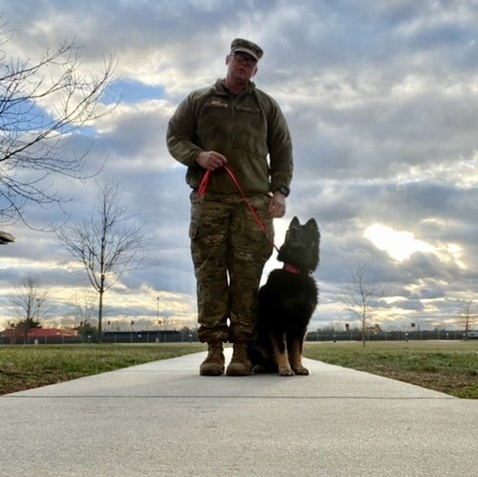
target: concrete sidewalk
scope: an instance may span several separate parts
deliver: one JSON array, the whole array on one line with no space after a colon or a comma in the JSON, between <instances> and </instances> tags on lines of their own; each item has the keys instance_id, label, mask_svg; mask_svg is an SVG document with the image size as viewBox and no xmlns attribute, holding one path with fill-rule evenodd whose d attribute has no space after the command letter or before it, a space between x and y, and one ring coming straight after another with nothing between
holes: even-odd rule
<instances>
[{"instance_id":1,"label":"concrete sidewalk","mask_svg":"<svg viewBox=\"0 0 478 477\"><path fill-rule=\"evenodd\" d=\"M211 476L243 477L319 476L468 477L478 475L478 402L458 399L411 385L306 359L312 376L283 378L273 375L258 375L239 378L225 377L199 377L197 368L206 354L200 353L179 358L150 363L73 381L0 397L0 477L33 477L74 476L88 477Z\"/></svg>"}]
</instances>

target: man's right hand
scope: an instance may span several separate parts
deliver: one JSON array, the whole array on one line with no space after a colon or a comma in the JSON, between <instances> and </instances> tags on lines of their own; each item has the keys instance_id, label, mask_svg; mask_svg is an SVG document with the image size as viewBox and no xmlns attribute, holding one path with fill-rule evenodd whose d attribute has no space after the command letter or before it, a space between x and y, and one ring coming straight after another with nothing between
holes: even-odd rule
<instances>
[{"instance_id":1,"label":"man's right hand","mask_svg":"<svg viewBox=\"0 0 478 477\"><path fill-rule=\"evenodd\" d=\"M214 151L204 151L199 153L195 161L202 167L207 170L212 171L224 166L227 162L227 159L221 154Z\"/></svg>"}]
</instances>

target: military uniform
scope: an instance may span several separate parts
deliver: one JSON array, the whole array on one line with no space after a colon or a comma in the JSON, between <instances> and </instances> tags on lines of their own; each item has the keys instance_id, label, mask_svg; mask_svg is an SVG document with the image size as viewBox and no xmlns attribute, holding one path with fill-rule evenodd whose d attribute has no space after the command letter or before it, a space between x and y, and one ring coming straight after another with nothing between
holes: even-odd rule
<instances>
[{"instance_id":1,"label":"military uniform","mask_svg":"<svg viewBox=\"0 0 478 477\"><path fill-rule=\"evenodd\" d=\"M230 93L221 79L212 86L194 91L182 101L168 123L167 144L172 156L187 167L186 180L193 190L191 194L191 220L190 229L191 249L197 283L200 341L250 341L254 336L256 316L256 295L264 264L272 254L273 226L268 211L271 192L289 187L293 168L291 139L285 119L275 100L251 83L237 96ZM258 227L235 185L223 167L211 173L205 198L198 197L197 189L205 172L195 161L201 151L216 151L227 158L227 166L233 173L264 224L267 232L267 237ZM234 40L246 52L259 56L257 46L245 40Z\"/></svg>"},{"instance_id":2,"label":"military uniform","mask_svg":"<svg viewBox=\"0 0 478 477\"><path fill-rule=\"evenodd\" d=\"M273 234L272 221L268 213L269 198L266 194L251 195L248 199L257 212L268 233L267 238L254 220L239 194L227 194L207 193L204 199L199 198L197 192L192 192L191 197L192 206L190 232L191 249L197 282L199 337L202 342L219 341L250 341L255 338L256 307L257 291L264 264L271 255Z\"/></svg>"}]
</instances>

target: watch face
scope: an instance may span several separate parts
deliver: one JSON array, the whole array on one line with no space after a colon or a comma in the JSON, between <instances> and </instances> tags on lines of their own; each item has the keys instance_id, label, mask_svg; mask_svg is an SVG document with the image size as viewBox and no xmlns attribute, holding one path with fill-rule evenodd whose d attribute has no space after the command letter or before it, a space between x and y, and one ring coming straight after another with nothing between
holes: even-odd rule
<instances>
[{"instance_id":1,"label":"watch face","mask_svg":"<svg viewBox=\"0 0 478 477\"><path fill-rule=\"evenodd\" d=\"M278 191L283 194L283 195L287 197L289 193L290 192L288 188L284 186L283 186L279 188Z\"/></svg>"}]
</instances>

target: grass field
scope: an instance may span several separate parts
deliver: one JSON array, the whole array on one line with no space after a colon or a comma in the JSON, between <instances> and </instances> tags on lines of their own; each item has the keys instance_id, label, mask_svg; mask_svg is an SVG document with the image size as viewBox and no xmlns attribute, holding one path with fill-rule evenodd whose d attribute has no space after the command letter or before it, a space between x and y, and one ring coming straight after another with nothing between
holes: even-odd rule
<instances>
[{"instance_id":1,"label":"grass field","mask_svg":"<svg viewBox=\"0 0 478 477\"><path fill-rule=\"evenodd\" d=\"M176 344L144 345L98 345L28 346L0 346L0 395L8 393L51 384L152 361L160 360L206 350L206 346L199 343L185 344Z\"/></svg>"},{"instance_id":2,"label":"grass field","mask_svg":"<svg viewBox=\"0 0 478 477\"><path fill-rule=\"evenodd\" d=\"M306 343L304 354L310 358L399 380L446 393L458 397L472 399L478 399L478 341L440 341L376 342L370 341L364 346L357 342L317 343Z\"/></svg>"},{"instance_id":3,"label":"grass field","mask_svg":"<svg viewBox=\"0 0 478 477\"><path fill-rule=\"evenodd\" d=\"M408 342L368 342L365 348L358 342L316 343L305 343L305 356L332 364L348 367L400 380L443 392L460 398L478 399L478 341L461 342L457 341L434 342L430 341L412 341ZM151 361L164 359L205 350L207 346L197 343L187 344L132 345L76 345L54 346L0 346L0 395L12 392L55 383Z\"/></svg>"}]
</instances>

